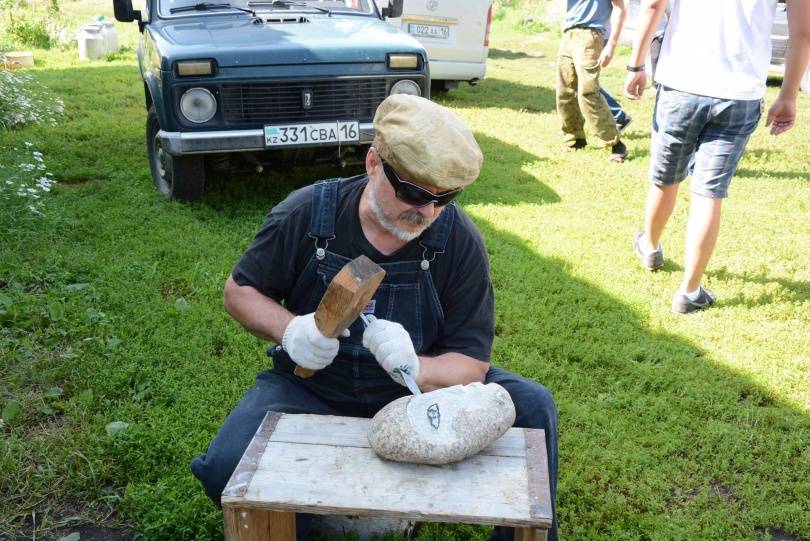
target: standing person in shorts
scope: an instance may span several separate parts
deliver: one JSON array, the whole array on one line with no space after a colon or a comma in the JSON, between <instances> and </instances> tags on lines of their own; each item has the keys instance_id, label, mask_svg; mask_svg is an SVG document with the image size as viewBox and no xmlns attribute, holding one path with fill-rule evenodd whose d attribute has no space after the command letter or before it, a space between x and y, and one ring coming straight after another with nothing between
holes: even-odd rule
<instances>
[{"instance_id":1,"label":"standing person in shorts","mask_svg":"<svg viewBox=\"0 0 810 541\"><path fill-rule=\"evenodd\" d=\"M714 248L719 232L721 205L749 138L759 122L764 106L765 83L771 56L770 35L778 0L718 0L711 2L697 2L689 0L650 0L643 5L639 15L639 26L627 70L625 95L631 99L639 99L645 89L646 79L644 61L661 16L669 5L671 12L661 49L655 80L659 85L654 114L650 166L651 183L646 204L645 229L634 236L634 252L646 269L655 270L663 267L663 253L660 241L667 222L673 211L680 182L691 174L691 205L686 236L686 256L683 282L673 298L672 310L677 313L688 313L711 306L716 300L714 293L701 286L701 280ZM810 3L806 0L787 0L789 36L784 79L779 95L769 110L766 123L774 136L784 132L794 126L800 81L810 59Z\"/></svg>"}]
</instances>

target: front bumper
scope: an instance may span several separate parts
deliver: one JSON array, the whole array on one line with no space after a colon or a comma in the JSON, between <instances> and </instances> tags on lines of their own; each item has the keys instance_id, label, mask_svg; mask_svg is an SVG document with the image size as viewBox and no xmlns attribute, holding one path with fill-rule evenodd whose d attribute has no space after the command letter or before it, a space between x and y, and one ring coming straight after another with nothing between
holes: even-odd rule
<instances>
[{"instance_id":1,"label":"front bumper","mask_svg":"<svg viewBox=\"0 0 810 541\"><path fill-rule=\"evenodd\" d=\"M315 147L338 146L334 143L318 143L302 145L265 146L264 129L253 129L249 130L232 130L197 132L168 132L161 129L157 135L164 150L170 154L176 156L192 154L272 150ZM346 144L346 146L369 144L373 142L375 131L372 123L359 123L359 141Z\"/></svg>"}]
</instances>

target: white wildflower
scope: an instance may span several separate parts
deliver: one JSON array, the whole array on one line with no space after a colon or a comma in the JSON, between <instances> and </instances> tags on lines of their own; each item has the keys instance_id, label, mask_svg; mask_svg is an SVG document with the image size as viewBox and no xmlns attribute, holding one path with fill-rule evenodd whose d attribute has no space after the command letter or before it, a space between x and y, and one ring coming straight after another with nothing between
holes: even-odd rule
<instances>
[{"instance_id":1,"label":"white wildflower","mask_svg":"<svg viewBox=\"0 0 810 541\"><path fill-rule=\"evenodd\" d=\"M21 208L25 208L37 216L45 216L42 212L44 206L43 195L51 191L52 186L56 184L57 180L53 178L51 173L47 172L43 153L38 151L33 143L25 142L27 149L34 158L35 163L22 162L10 165L20 172L0 183L0 196L6 200L16 200L21 204ZM19 153L19 149L13 149Z\"/></svg>"},{"instance_id":2,"label":"white wildflower","mask_svg":"<svg viewBox=\"0 0 810 541\"><path fill-rule=\"evenodd\" d=\"M54 115L63 114L64 109L63 102L58 98L52 97L46 88L34 80L30 74L10 71L0 71L0 128L13 128L20 125L41 122L44 117L54 121ZM26 146L32 148L32 144L25 142Z\"/></svg>"}]
</instances>

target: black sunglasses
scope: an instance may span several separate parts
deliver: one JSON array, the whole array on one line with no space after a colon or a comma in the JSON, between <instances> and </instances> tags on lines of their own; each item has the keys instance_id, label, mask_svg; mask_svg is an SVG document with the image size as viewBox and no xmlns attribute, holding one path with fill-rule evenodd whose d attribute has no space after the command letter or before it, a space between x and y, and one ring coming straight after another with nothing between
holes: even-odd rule
<instances>
[{"instance_id":1,"label":"black sunglasses","mask_svg":"<svg viewBox=\"0 0 810 541\"><path fill-rule=\"evenodd\" d=\"M439 207L447 205L460 194L463 188L459 188L454 190L436 194L407 181L402 180L393 168L385 160L381 160L384 172L386 177L394 189L397 198L407 204L418 208L426 206L432 203Z\"/></svg>"}]
</instances>

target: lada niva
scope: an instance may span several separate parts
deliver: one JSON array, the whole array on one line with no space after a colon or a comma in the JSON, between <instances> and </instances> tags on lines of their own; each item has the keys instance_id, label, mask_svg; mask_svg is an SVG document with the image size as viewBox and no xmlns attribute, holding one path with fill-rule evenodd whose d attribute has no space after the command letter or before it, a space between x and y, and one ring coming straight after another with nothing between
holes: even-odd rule
<instances>
[{"instance_id":1,"label":"lada niva","mask_svg":"<svg viewBox=\"0 0 810 541\"><path fill-rule=\"evenodd\" d=\"M194 0L144 0L143 11L134 11L131 0L113 0L116 20L127 22L137 21L141 32L137 53L145 94L147 151L155 187L166 197L195 201L203 197L206 168L258 170L299 163L329 162L346 164L361 159L374 137L373 117L380 102L395 92L429 97L430 85L427 54L422 46L410 35L384 22L386 18L400 16L403 0L393 0L381 9L373 0L238 0L200 3Z\"/></svg>"}]
</instances>

